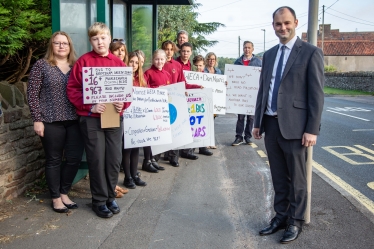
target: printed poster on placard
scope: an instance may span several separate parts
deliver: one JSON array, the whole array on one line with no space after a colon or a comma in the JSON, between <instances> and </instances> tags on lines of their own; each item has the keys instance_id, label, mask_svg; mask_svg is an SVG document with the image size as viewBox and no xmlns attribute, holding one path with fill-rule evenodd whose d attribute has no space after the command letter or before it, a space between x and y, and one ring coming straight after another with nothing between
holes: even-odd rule
<instances>
[{"instance_id":1,"label":"printed poster on placard","mask_svg":"<svg viewBox=\"0 0 374 249\"><path fill-rule=\"evenodd\" d=\"M146 88L138 87L133 87L133 100L131 104L124 112L124 148L132 148L165 144L171 143L172 141L169 111L167 90L163 89Z\"/></svg>"},{"instance_id":2,"label":"printed poster on placard","mask_svg":"<svg viewBox=\"0 0 374 249\"><path fill-rule=\"evenodd\" d=\"M215 146L214 126L213 103L213 98L211 89L191 89L187 90L187 94L188 92L187 101L188 109L190 117L190 131L193 138L193 142L184 146L183 146L178 149L204 147L211 146Z\"/></svg>"},{"instance_id":3,"label":"printed poster on placard","mask_svg":"<svg viewBox=\"0 0 374 249\"><path fill-rule=\"evenodd\" d=\"M228 82L226 94L226 112L229 113L249 115L254 115L259 84L259 80L261 71L261 67L244 66L240 65L235 65L225 64L225 73L227 76L227 82Z\"/></svg>"},{"instance_id":4,"label":"printed poster on placard","mask_svg":"<svg viewBox=\"0 0 374 249\"><path fill-rule=\"evenodd\" d=\"M157 154L174 149L177 149L175 148L194 142L190 132L191 131L190 120L185 92L185 82L180 82L182 83L178 83L160 87L159 89L167 89L168 92L169 108L170 121L172 134L172 144L167 144L152 146L152 153Z\"/></svg>"},{"instance_id":5,"label":"printed poster on placard","mask_svg":"<svg viewBox=\"0 0 374 249\"><path fill-rule=\"evenodd\" d=\"M132 88L133 84L132 79L132 67L82 67L83 90L84 104L108 103L119 102L132 102Z\"/></svg>"},{"instance_id":6,"label":"printed poster on placard","mask_svg":"<svg viewBox=\"0 0 374 249\"><path fill-rule=\"evenodd\" d=\"M204 88L208 88L212 89L213 97L213 110L214 114L226 114L226 75L214 74L197 72L189 71L183 71L187 83L192 84L196 84L204 86Z\"/></svg>"}]
</instances>

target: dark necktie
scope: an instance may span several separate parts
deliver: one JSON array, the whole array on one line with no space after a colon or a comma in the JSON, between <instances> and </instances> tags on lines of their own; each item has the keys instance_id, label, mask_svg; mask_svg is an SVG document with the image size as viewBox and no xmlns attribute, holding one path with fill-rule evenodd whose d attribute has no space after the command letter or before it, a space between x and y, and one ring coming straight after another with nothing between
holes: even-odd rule
<instances>
[{"instance_id":1,"label":"dark necktie","mask_svg":"<svg viewBox=\"0 0 374 249\"><path fill-rule=\"evenodd\" d=\"M276 73L273 90L272 96L271 109L274 113L277 109L277 102L278 92L281 80L283 63L285 46L283 45L281 48L281 54L277 67Z\"/></svg>"}]
</instances>

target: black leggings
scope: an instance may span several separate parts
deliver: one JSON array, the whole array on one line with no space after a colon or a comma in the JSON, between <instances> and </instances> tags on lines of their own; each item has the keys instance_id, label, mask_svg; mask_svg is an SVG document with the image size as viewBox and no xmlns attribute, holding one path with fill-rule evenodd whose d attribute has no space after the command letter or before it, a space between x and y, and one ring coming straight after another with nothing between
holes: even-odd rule
<instances>
[{"instance_id":1,"label":"black leggings","mask_svg":"<svg viewBox=\"0 0 374 249\"><path fill-rule=\"evenodd\" d=\"M122 166L124 170L125 175L125 179L133 178L136 177L137 173L137 169L139 156L139 148L130 148L128 149L123 149L122 154Z\"/></svg>"},{"instance_id":2,"label":"black leggings","mask_svg":"<svg viewBox=\"0 0 374 249\"><path fill-rule=\"evenodd\" d=\"M79 126L78 121L60 121L56 122L50 123L43 122L44 126L44 135L41 139L45 153L46 160L45 165L45 172L47 184L50 192L51 198L60 198L60 193L64 194L68 194L80 164L82 157L84 145ZM61 165L63 154L67 162Z\"/></svg>"},{"instance_id":3,"label":"black leggings","mask_svg":"<svg viewBox=\"0 0 374 249\"><path fill-rule=\"evenodd\" d=\"M143 147L144 157L145 160L147 161L151 160L152 156L153 158L151 147L149 146L145 147Z\"/></svg>"}]
</instances>

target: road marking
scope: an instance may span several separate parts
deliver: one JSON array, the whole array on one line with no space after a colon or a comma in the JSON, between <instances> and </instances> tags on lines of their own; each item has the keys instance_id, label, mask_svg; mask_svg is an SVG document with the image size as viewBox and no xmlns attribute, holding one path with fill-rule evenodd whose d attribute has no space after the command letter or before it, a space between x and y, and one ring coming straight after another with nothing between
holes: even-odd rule
<instances>
[{"instance_id":1,"label":"road marking","mask_svg":"<svg viewBox=\"0 0 374 249\"><path fill-rule=\"evenodd\" d=\"M361 145L354 145L354 146L359 148L370 153L374 155L374 150L372 150Z\"/></svg>"},{"instance_id":2,"label":"road marking","mask_svg":"<svg viewBox=\"0 0 374 249\"><path fill-rule=\"evenodd\" d=\"M351 130L354 131L374 131L374 129L353 129L355 130Z\"/></svg>"},{"instance_id":3,"label":"road marking","mask_svg":"<svg viewBox=\"0 0 374 249\"><path fill-rule=\"evenodd\" d=\"M257 148L258 146L256 144L252 143L249 145L253 148Z\"/></svg>"},{"instance_id":4,"label":"road marking","mask_svg":"<svg viewBox=\"0 0 374 249\"><path fill-rule=\"evenodd\" d=\"M269 167L270 165L269 161L266 161L266 163Z\"/></svg>"},{"instance_id":5,"label":"road marking","mask_svg":"<svg viewBox=\"0 0 374 249\"><path fill-rule=\"evenodd\" d=\"M333 111L329 110L327 110L327 111L342 115L354 118L365 121L371 121L366 119L361 118L346 114Z\"/></svg>"},{"instance_id":6,"label":"road marking","mask_svg":"<svg viewBox=\"0 0 374 249\"><path fill-rule=\"evenodd\" d=\"M258 153L260 157L264 158L268 157L267 156L264 151L260 150L257 150L257 154Z\"/></svg>"},{"instance_id":7,"label":"road marking","mask_svg":"<svg viewBox=\"0 0 374 249\"><path fill-rule=\"evenodd\" d=\"M372 110L366 109L365 109L357 107L342 107L344 108L338 107L333 108L331 107L326 107L329 109L337 111L346 111L353 112L351 111L356 112L354 111L363 112L369 112Z\"/></svg>"},{"instance_id":8,"label":"road marking","mask_svg":"<svg viewBox=\"0 0 374 249\"><path fill-rule=\"evenodd\" d=\"M367 183L367 186L372 189L374 190L374 182L371 182Z\"/></svg>"},{"instance_id":9,"label":"road marking","mask_svg":"<svg viewBox=\"0 0 374 249\"><path fill-rule=\"evenodd\" d=\"M374 156L367 154L363 153L362 151L350 146L324 146L326 147L322 147L322 148L346 162L353 165L373 164L374 164ZM349 156L358 157L356 156L366 157L364 158L371 160L368 162L359 162L352 160L354 159L349 158ZM336 148L344 148L351 151L350 153L340 153L334 150ZM372 150L369 149L359 145L354 145L357 147L374 154Z\"/></svg>"},{"instance_id":10,"label":"road marking","mask_svg":"<svg viewBox=\"0 0 374 249\"><path fill-rule=\"evenodd\" d=\"M314 161L313 162L313 167L315 168L322 173L331 180L350 194L359 202L363 205L373 214L374 214L374 202L372 201L360 192L347 183L339 177L328 170L321 165Z\"/></svg>"}]
</instances>

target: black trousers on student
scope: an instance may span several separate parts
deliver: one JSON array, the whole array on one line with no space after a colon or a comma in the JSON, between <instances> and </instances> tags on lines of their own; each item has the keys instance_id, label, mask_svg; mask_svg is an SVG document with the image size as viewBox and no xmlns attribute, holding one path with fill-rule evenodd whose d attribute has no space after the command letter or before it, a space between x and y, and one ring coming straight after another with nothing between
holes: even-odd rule
<instances>
[{"instance_id":1,"label":"black trousers on student","mask_svg":"<svg viewBox=\"0 0 374 249\"><path fill-rule=\"evenodd\" d=\"M244 136L248 138L251 138L252 136L252 131L254 120L254 115L246 115L238 114L238 117L236 127L236 137L243 138L243 130L244 132ZM246 125L244 125L245 119L247 116L247 120Z\"/></svg>"},{"instance_id":2,"label":"black trousers on student","mask_svg":"<svg viewBox=\"0 0 374 249\"><path fill-rule=\"evenodd\" d=\"M108 202L115 200L115 188L118 181L119 170L122 158L122 141L123 125L121 117L120 127L116 128L108 128L102 129L100 118L81 116L80 119L80 126L85 143L85 147L89 172L91 195L92 193L92 204L96 206L104 205Z\"/></svg>"},{"instance_id":3,"label":"black trousers on student","mask_svg":"<svg viewBox=\"0 0 374 249\"><path fill-rule=\"evenodd\" d=\"M44 138L40 136L45 153L46 160L45 165L45 172L47 184L50 192L51 198L59 198L60 194L68 194L79 167L82 157L84 145L83 146L83 141L77 120L70 120L68 121L61 121L49 123L43 122L44 126ZM61 164L63 156L66 158L66 164Z\"/></svg>"}]
</instances>

